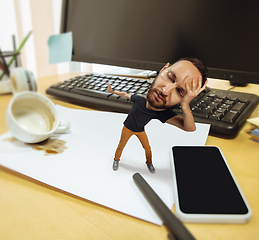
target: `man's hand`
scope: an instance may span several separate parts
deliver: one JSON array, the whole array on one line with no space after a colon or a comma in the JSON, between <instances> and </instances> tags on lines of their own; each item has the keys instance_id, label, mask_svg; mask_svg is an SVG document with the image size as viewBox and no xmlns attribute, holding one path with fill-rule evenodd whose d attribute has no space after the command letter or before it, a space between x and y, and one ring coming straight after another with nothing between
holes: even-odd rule
<instances>
[{"instance_id":1,"label":"man's hand","mask_svg":"<svg viewBox=\"0 0 259 240\"><path fill-rule=\"evenodd\" d=\"M110 93L113 93L110 83L108 83L107 91Z\"/></svg>"},{"instance_id":2,"label":"man's hand","mask_svg":"<svg viewBox=\"0 0 259 240\"><path fill-rule=\"evenodd\" d=\"M182 99L181 103L181 107L184 107L190 104L191 101L201 92L205 89L207 82L207 81L205 82L203 87L201 89L202 81L202 76L200 76L197 81L193 78L186 82L186 93Z\"/></svg>"},{"instance_id":3,"label":"man's hand","mask_svg":"<svg viewBox=\"0 0 259 240\"><path fill-rule=\"evenodd\" d=\"M194 79L191 79L186 82L186 94L184 95L180 104L183 112L183 117L179 116L180 115L171 118L165 122L176 126L186 131L194 131L196 130L196 126L194 120L190 107L190 103L199 93L205 89L207 82L208 81L205 82L203 87L201 89L202 81L202 77L200 76L197 81L194 77Z\"/></svg>"},{"instance_id":4,"label":"man's hand","mask_svg":"<svg viewBox=\"0 0 259 240\"><path fill-rule=\"evenodd\" d=\"M113 91L111 87L110 83L108 83L107 91L110 93L115 94L121 97L123 97L129 99L131 98L131 95L125 92Z\"/></svg>"}]
</instances>

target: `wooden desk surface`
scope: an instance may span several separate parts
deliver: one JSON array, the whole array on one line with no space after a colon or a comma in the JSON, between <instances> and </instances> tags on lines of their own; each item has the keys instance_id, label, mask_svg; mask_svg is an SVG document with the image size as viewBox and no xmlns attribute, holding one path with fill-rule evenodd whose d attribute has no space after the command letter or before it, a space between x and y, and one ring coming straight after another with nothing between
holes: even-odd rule
<instances>
[{"instance_id":1,"label":"wooden desk surface","mask_svg":"<svg viewBox=\"0 0 259 240\"><path fill-rule=\"evenodd\" d=\"M167 229L163 226L158 226L126 215L70 194L66 193L54 188L0 166L0 239L96 239L167 239ZM195 237L200 240L205 239L229 239L259 239L259 143L255 142L251 139L249 133L256 127L249 123L246 123L235 139L219 138L209 135L206 145L213 145L217 146L221 149L247 200L253 212L252 220L247 224L185 224ZM39 92L45 95L45 89L56 82L64 80L77 74L75 73L38 79L39 88ZM5 110L12 96L10 93L6 95L0 95L0 135L8 131L5 122ZM259 85L250 85L245 88L235 88L235 91L244 91L259 94ZM69 108L84 109L88 108L63 102L48 96L55 104L59 104ZM223 81L218 81L210 80L209 86L228 89L229 85ZM258 106L251 117L256 117L258 113L259 108Z\"/></svg>"}]
</instances>

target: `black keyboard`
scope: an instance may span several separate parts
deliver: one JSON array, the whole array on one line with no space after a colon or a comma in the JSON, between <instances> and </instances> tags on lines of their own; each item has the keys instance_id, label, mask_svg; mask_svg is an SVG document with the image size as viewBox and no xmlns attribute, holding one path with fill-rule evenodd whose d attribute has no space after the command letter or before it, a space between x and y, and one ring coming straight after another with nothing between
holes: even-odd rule
<instances>
[{"instance_id":1,"label":"black keyboard","mask_svg":"<svg viewBox=\"0 0 259 240\"><path fill-rule=\"evenodd\" d=\"M46 91L46 93L66 101L72 102L100 110L117 112L128 113L133 103L129 101L129 100L110 93L106 89L108 85L107 82L111 84L113 90L126 92L130 94L137 94L145 97L152 81L148 80L109 75L90 74L72 78L51 86ZM206 89L197 96L190 104L194 117L196 122L211 124L210 133L217 133L225 135L231 135L236 134L259 103L259 98L257 95L224 90L214 89L206 87ZM180 103L173 108L181 116L181 110Z\"/></svg>"}]
</instances>

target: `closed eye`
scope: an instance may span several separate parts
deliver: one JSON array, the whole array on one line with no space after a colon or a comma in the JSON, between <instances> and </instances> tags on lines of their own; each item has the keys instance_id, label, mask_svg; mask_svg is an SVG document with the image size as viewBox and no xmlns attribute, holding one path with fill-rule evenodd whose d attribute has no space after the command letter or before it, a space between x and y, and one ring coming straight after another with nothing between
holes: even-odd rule
<instances>
[{"instance_id":1,"label":"closed eye","mask_svg":"<svg viewBox=\"0 0 259 240\"><path fill-rule=\"evenodd\" d=\"M175 74L169 71L168 74L167 74L169 79L174 83L175 83L176 79L176 78Z\"/></svg>"}]
</instances>

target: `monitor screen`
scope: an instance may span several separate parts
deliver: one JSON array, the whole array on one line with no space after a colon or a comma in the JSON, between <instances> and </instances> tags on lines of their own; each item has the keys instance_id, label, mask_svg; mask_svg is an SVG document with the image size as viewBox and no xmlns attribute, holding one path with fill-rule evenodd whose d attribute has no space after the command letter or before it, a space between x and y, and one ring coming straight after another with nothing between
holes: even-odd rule
<instances>
[{"instance_id":1,"label":"monitor screen","mask_svg":"<svg viewBox=\"0 0 259 240\"><path fill-rule=\"evenodd\" d=\"M245 1L191 0L104 0L64 0L62 9L61 32L72 32L73 38L73 52L72 61L95 63L158 71L168 62L172 63L183 57L194 57L200 59L208 69L208 77L230 80L240 83L259 83L259 6L259 1Z\"/></svg>"}]
</instances>

